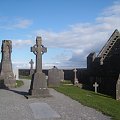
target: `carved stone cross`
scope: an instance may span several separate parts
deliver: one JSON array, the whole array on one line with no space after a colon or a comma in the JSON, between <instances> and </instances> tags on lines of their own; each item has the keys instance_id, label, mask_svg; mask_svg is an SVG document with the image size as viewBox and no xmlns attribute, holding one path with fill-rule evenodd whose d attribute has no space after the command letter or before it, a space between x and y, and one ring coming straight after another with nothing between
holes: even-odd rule
<instances>
[{"instance_id":1,"label":"carved stone cross","mask_svg":"<svg viewBox=\"0 0 120 120\"><path fill-rule=\"evenodd\" d=\"M36 72L42 72L42 53L43 55L46 51L47 53L47 48L42 45L42 38L41 37L37 37L36 40L36 44L32 47L31 48L31 52L33 52L36 56Z\"/></svg>"},{"instance_id":2,"label":"carved stone cross","mask_svg":"<svg viewBox=\"0 0 120 120\"><path fill-rule=\"evenodd\" d=\"M95 87L95 93L97 93L97 87L99 86L96 81L94 85L93 83L93 87Z\"/></svg>"},{"instance_id":3,"label":"carved stone cross","mask_svg":"<svg viewBox=\"0 0 120 120\"><path fill-rule=\"evenodd\" d=\"M34 63L32 59L31 60L29 63L30 63L30 69L33 69L33 65Z\"/></svg>"},{"instance_id":4,"label":"carved stone cross","mask_svg":"<svg viewBox=\"0 0 120 120\"><path fill-rule=\"evenodd\" d=\"M74 84L78 84L77 74L76 76L77 69L76 68L73 70L75 74L74 75Z\"/></svg>"}]
</instances>

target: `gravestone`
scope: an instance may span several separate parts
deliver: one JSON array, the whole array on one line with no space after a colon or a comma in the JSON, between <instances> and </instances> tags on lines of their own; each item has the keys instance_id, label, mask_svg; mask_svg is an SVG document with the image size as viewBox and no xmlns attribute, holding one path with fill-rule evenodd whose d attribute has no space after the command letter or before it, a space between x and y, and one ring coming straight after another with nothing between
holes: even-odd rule
<instances>
[{"instance_id":1,"label":"gravestone","mask_svg":"<svg viewBox=\"0 0 120 120\"><path fill-rule=\"evenodd\" d=\"M96 81L94 85L93 83L93 87L95 88L95 93L97 93L97 89L99 85L98 85Z\"/></svg>"},{"instance_id":2,"label":"gravestone","mask_svg":"<svg viewBox=\"0 0 120 120\"><path fill-rule=\"evenodd\" d=\"M59 70L60 80L60 81L64 81L64 71L63 70Z\"/></svg>"},{"instance_id":3,"label":"gravestone","mask_svg":"<svg viewBox=\"0 0 120 120\"><path fill-rule=\"evenodd\" d=\"M31 60L29 63L30 63L30 76L32 76L34 72L33 65L34 63L32 59Z\"/></svg>"},{"instance_id":4,"label":"gravestone","mask_svg":"<svg viewBox=\"0 0 120 120\"><path fill-rule=\"evenodd\" d=\"M39 119L39 120L42 119L47 119L47 120L51 118L52 119L56 118L60 118L61 116L48 105L47 103L40 102L38 103L32 103L31 102L30 107L33 113L34 117L36 120Z\"/></svg>"},{"instance_id":5,"label":"gravestone","mask_svg":"<svg viewBox=\"0 0 120 120\"><path fill-rule=\"evenodd\" d=\"M79 83L77 77L76 73L77 73L76 67L73 71L74 71L74 85L78 84Z\"/></svg>"},{"instance_id":6,"label":"gravestone","mask_svg":"<svg viewBox=\"0 0 120 120\"><path fill-rule=\"evenodd\" d=\"M42 45L42 41L41 37L37 37L36 40L36 44L32 47L31 48L31 52L33 52L36 56L36 66L35 73L33 74L30 87L29 94L35 97L45 97L49 96L49 90L47 88L47 82L45 74L42 72L42 53L43 55L46 51L47 53L47 48L46 48Z\"/></svg>"},{"instance_id":7,"label":"gravestone","mask_svg":"<svg viewBox=\"0 0 120 120\"><path fill-rule=\"evenodd\" d=\"M2 52L1 67L1 77L4 81L4 85L7 87L15 87L16 83L16 82L13 72L11 59L12 47L12 41L10 40L3 40L2 43L1 52Z\"/></svg>"},{"instance_id":8,"label":"gravestone","mask_svg":"<svg viewBox=\"0 0 120 120\"><path fill-rule=\"evenodd\" d=\"M54 66L53 68L48 71L48 85L51 87L58 87L60 84L60 80L61 80L60 76L60 72L58 68Z\"/></svg>"},{"instance_id":9,"label":"gravestone","mask_svg":"<svg viewBox=\"0 0 120 120\"><path fill-rule=\"evenodd\" d=\"M120 100L120 73L119 75L116 86L116 100Z\"/></svg>"}]
</instances>

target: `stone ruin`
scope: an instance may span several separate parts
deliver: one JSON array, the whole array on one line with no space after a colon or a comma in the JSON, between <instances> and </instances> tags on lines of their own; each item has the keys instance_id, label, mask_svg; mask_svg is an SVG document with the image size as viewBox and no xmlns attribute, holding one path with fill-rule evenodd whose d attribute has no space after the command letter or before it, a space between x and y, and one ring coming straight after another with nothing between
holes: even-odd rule
<instances>
[{"instance_id":1,"label":"stone ruin","mask_svg":"<svg viewBox=\"0 0 120 120\"><path fill-rule=\"evenodd\" d=\"M16 82L13 72L11 59L12 47L12 41L8 40L3 40L2 43L1 51L2 53L1 65L0 69L1 67L0 76L1 87L3 87L4 86L9 88L10 87L15 87L16 83Z\"/></svg>"},{"instance_id":2,"label":"stone ruin","mask_svg":"<svg viewBox=\"0 0 120 120\"><path fill-rule=\"evenodd\" d=\"M89 84L91 87L92 89L93 83L97 82L99 84L98 91L99 92L110 95L117 99L120 99L120 76L119 78L120 70L120 34L118 30L116 29L111 36L107 42L101 50L97 56L95 52L89 54L87 58L87 67L89 79Z\"/></svg>"}]
</instances>

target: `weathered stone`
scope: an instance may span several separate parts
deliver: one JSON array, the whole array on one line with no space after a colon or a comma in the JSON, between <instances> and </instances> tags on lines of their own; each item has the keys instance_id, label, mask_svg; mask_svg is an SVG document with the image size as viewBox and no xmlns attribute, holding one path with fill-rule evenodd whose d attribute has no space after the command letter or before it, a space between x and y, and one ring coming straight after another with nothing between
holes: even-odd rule
<instances>
[{"instance_id":1,"label":"weathered stone","mask_svg":"<svg viewBox=\"0 0 120 120\"><path fill-rule=\"evenodd\" d=\"M96 81L94 85L93 83L93 87L95 88L95 93L97 93L97 89L99 85L98 85Z\"/></svg>"},{"instance_id":2,"label":"weathered stone","mask_svg":"<svg viewBox=\"0 0 120 120\"><path fill-rule=\"evenodd\" d=\"M51 87L58 87L60 84L60 80L61 80L60 76L60 72L58 68L54 66L53 68L48 71L48 85Z\"/></svg>"},{"instance_id":3,"label":"weathered stone","mask_svg":"<svg viewBox=\"0 0 120 120\"><path fill-rule=\"evenodd\" d=\"M63 70L59 70L60 80L60 81L64 81L64 71Z\"/></svg>"},{"instance_id":4,"label":"weathered stone","mask_svg":"<svg viewBox=\"0 0 120 120\"><path fill-rule=\"evenodd\" d=\"M13 72L11 59L12 45L12 41L8 40L3 40L2 42L2 46L1 50L2 54L1 65L1 76L4 80L4 83L6 87L14 87L16 84L16 82Z\"/></svg>"},{"instance_id":5,"label":"weathered stone","mask_svg":"<svg viewBox=\"0 0 120 120\"><path fill-rule=\"evenodd\" d=\"M13 68L13 70L14 76L16 80L19 80L19 77L18 68Z\"/></svg>"},{"instance_id":6,"label":"weathered stone","mask_svg":"<svg viewBox=\"0 0 120 120\"><path fill-rule=\"evenodd\" d=\"M89 79L87 83L91 90L92 89L93 91L93 83L96 82L99 84L99 92L102 93L106 94L118 99L119 93L119 91L120 93L118 84L119 82L118 78L120 71L120 34L118 30L116 29L110 37L106 43L100 51L97 56L93 53L89 54L89 56L87 58L87 67ZM93 78L92 80L89 78Z\"/></svg>"},{"instance_id":7,"label":"weathered stone","mask_svg":"<svg viewBox=\"0 0 120 120\"><path fill-rule=\"evenodd\" d=\"M120 100L120 73L119 75L116 86L116 100Z\"/></svg>"},{"instance_id":8,"label":"weathered stone","mask_svg":"<svg viewBox=\"0 0 120 120\"><path fill-rule=\"evenodd\" d=\"M43 103L39 102L40 103L31 103L30 106L31 110L32 108L33 114L35 119L43 119L56 118L60 118L60 115L50 107L47 103Z\"/></svg>"},{"instance_id":9,"label":"weathered stone","mask_svg":"<svg viewBox=\"0 0 120 120\"><path fill-rule=\"evenodd\" d=\"M32 59L31 60L29 63L30 63L30 76L32 76L34 72L33 65L34 63Z\"/></svg>"},{"instance_id":10,"label":"weathered stone","mask_svg":"<svg viewBox=\"0 0 120 120\"><path fill-rule=\"evenodd\" d=\"M36 44L31 48L31 52L33 52L36 56L36 67L34 75L33 73L30 89L29 91L30 95L31 95L35 97L45 97L50 96L49 93L48 89L47 88L47 82L45 74L42 72L42 54L46 52L47 52L47 48L46 48L42 45L42 41L41 37L37 37L36 40Z\"/></svg>"},{"instance_id":11,"label":"weathered stone","mask_svg":"<svg viewBox=\"0 0 120 120\"><path fill-rule=\"evenodd\" d=\"M74 71L74 85L78 84L79 83L76 75L77 69L76 68L72 71Z\"/></svg>"}]
</instances>

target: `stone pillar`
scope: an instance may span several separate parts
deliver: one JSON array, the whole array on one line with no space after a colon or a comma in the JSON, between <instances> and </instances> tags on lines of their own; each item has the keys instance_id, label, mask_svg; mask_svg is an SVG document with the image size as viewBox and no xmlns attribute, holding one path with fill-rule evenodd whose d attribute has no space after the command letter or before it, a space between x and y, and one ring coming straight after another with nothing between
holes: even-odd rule
<instances>
[{"instance_id":1,"label":"stone pillar","mask_svg":"<svg viewBox=\"0 0 120 120\"><path fill-rule=\"evenodd\" d=\"M29 91L30 95L31 95L35 97L45 97L49 96L49 92L47 88L47 82L45 74L42 72L42 53L43 55L46 51L47 53L47 48L45 48L42 44L42 39L41 37L37 37L36 40L36 44L32 47L31 48L31 52L33 52L36 56L36 67L34 75L33 73L30 89Z\"/></svg>"},{"instance_id":2,"label":"stone pillar","mask_svg":"<svg viewBox=\"0 0 120 120\"><path fill-rule=\"evenodd\" d=\"M4 83L6 87L14 87L16 84L16 82L13 72L11 59L12 45L12 41L8 40L3 40L2 43L1 52L2 52L1 67L1 78L5 79L4 80Z\"/></svg>"}]
</instances>

